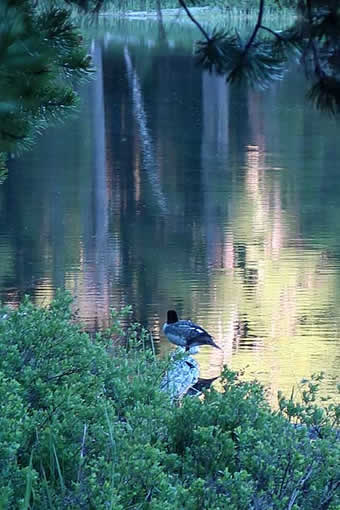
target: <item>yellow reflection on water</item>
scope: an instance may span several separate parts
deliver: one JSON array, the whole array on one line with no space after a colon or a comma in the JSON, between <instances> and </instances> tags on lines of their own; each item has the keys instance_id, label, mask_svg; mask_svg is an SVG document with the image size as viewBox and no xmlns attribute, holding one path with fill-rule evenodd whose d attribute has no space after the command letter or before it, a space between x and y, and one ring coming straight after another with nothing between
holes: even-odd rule
<instances>
[{"instance_id":1,"label":"yellow reflection on water","mask_svg":"<svg viewBox=\"0 0 340 510\"><path fill-rule=\"evenodd\" d=\"M339 316L336 310L336 272L325 249L312 248L300 236L297 219L283 208L278 174L267 174L264 147L254 146L248 147L244 186L233 205L233 213L225 229L224 269L214 271L211 283L210 304L205 303L206 315L202 313L203 325L224 349L224 357L208 348L198 356L205 377L216 376L224 362L237 371L247 367L246 377L256 378L269 387L271 398L274 402L279 388L288 394L304 378L308 378L313 373L324 371L328 376L322 394L331 393L336 400L335 380L339 380L339 369L337 365Z\"/></svg>"}]
</instances>

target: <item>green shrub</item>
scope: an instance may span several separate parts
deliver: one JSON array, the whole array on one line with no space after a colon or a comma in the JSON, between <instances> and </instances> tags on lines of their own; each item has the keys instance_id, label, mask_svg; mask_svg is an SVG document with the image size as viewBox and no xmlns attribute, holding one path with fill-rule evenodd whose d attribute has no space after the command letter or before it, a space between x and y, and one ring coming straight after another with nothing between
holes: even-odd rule
<instances>
[{"instance_id":1,"label":"green shrub","mask_svg":"<svg viewBox=\"0 0 340 510\"><path fill-rule=\"evenodd\" d=\"M113 312L111 329L91 338L74 320L70 310L71 298L61 293L48 308L35 307L27 298L16 311L0 310L0 509L143 509L162 510L185 509L196 510L285 509L339 509L339 442L335 439L339 416L338 407L330 404L323 411L315 405L318 379L307 382L302 404L280 395L280 412L271 410L259 383L241 381L235 373L225 369L223 375L224 392L207 391L204 399L186 398L177 406L159 388L162 375L170 362L157 359L148 344L148 334L135 323L125 331L120 324L120 315ZM317 431L317 440L310 440L310 427Z\"/></svg>"}]
</instances>

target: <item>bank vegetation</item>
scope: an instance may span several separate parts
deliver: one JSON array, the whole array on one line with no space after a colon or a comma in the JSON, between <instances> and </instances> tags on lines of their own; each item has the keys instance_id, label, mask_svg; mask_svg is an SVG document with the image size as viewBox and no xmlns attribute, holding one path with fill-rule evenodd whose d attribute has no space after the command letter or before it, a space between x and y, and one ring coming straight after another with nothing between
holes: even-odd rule
<instances>
[{"instance_id":1,"label":"bank vegetation","mask_svg":"<svg viewBox=\"0 0 340 510\"><path fill-rule=\"evenodd\" d=\"M185 397L175 404L159 386L172 361L157 358L147 332L134 322L124 329L120 314L113 312L111 328L92 337L86 333L72 315L70 295L59 294L49 307L39 308L26 298L16 311L3 308L0 313L0 509L151 509L155 510L194 509L335 510L339 508L340 457L337 431L340 408L326 400L321 408L315 403L320 377L316 376L303 383L299 401L279 395L278 410L273 410L267 402L264 388L257 382L244 380L225 366L220 381L222 392L209 388L201 398Z\"/></svg>"}]
</instances>

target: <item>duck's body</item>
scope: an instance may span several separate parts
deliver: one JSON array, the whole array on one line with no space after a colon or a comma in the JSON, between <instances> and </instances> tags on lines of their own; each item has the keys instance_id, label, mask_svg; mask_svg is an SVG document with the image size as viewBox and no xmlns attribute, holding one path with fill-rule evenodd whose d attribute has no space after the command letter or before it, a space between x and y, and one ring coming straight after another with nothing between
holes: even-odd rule
<instances>
[{"instance_id":1,"label":"duck's body","mask_svg":"<svg viewBox=\"0 0 340 510\"><path fill-rule=\"evenodd\" d=\"M219 349L220 348L214 341L210 334L208 333L201 327L189 320L179 320L176 311L170 309L167 314L167 321L163 327L163 331L171 343L185 348L185 350L190 350L191 348L203 345L209 345Z\"/></svg>"}]
</instances>

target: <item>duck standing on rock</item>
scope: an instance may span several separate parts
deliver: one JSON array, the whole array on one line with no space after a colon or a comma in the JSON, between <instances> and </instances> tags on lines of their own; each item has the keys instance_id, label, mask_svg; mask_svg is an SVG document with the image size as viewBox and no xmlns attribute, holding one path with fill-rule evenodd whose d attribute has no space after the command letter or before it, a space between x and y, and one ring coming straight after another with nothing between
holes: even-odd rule
<instances>
[{"instance_id":1,"label":"duck standing on rock","mask_svg":"<svg viewBox=\"0 0 340 510\"><path fill-rule=\"evenodd\" d=\"M170 342L178 346L184 347L187 352L194 347L198 347L202 345L209 345L219 349L221 349L214 341L210 334L206 332L203 328L189 320L179 320L175 310L169 310L167 313L167 321L163 327L163 331Z\"/></svg>"}]
</instances>

